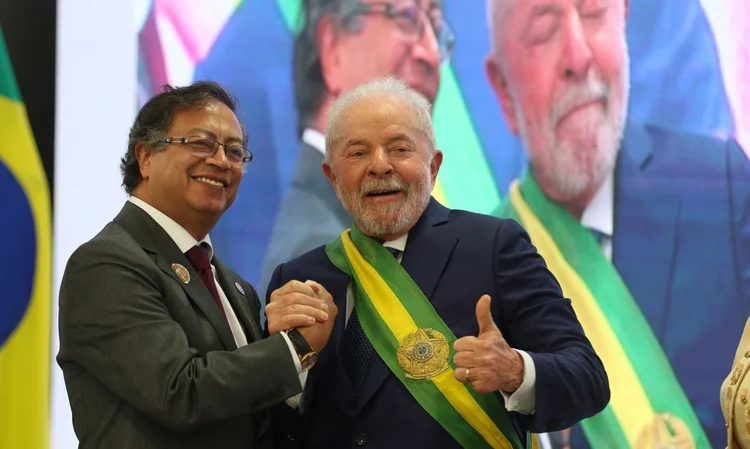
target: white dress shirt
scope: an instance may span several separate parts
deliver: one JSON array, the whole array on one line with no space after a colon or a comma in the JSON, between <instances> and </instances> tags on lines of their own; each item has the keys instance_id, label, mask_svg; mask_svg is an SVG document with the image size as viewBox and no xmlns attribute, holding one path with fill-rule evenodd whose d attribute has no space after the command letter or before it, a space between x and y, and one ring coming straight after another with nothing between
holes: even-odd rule
<instances>
[{"instance_id":1,"label":"white dress shirt","mask_svg":"<svg viewBox=\"0 0 750 449\"><path fill-rule=\"evenodd\" d=\"M581 224L588 229L594 230L602 234L601 248L606 258L611 261L612 253L613 224L614 206L614 170L612 169L608 174L589 205L585 208L581 218Z\"/></svg>"},{"instance_id":2,"label":"white dress shirt","mask_svg":"<svg viewBox=\"0 0 750 449\"><path fill-rule=\"evenodd\" d=\"M207 235L199 241L194 238L191 234L180 225L165 214L137 197L130 196L128 200L133 204L145 211L172 239L183 254L193 247L200 244L204 244L207 246L209 261L213 259L213 250L209 236ZM247 345L247 339L235 312L232 307L218 280L215 266L211 262L211 268L213 275L215 284L233 336L236 344L238 348ZM298 373L301 373L301 364L294 348L286 333L282 333L291 351Z\"/></svg>"},{"instance_id":3,"label":"white dress shirt","mask_svg":"<svg viewBox=\"0 0 750 449\"><path fill-rule=\"evenodd\" d=\"M317 130L310 128L306 128L303 132L301 139L305 143L313 148L319 152L325 157L325 138L324 134Z\"/></svg>"}]
</instances>

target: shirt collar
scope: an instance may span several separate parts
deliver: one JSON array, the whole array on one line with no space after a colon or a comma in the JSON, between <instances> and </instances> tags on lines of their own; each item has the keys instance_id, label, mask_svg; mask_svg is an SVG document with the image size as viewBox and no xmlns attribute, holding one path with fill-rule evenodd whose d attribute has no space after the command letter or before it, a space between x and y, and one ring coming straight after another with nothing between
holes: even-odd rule
<instances>
[{"instance_id":1,"label":"shirt collar","mask_svg":"<svg viewBox=\"0 0 750 449\"><path fill-rule=\"evenodd\" d=\"M143 210L155 221L159 224L179 248L182 253L185 253L194 246L204 243L207 245L209 260L213 260L213 250L209 235L207 235L199 241L194 238L191 234L175 221L159 210L142 200L136 197L131 195L128 200L130 202Z\"/></svg>"},{"instance_id":2,"label":"shirt collar","mask_svg":"<svg viewBox=\"0 0 750 449\"><path fill-rule=\"evenodd\" d=\"M581 219L581 224L585 227L599 232L611 238L613 234L613 223L614 183L614 169L611 169L605 178L591 202L584 210Z\"/></svg>"},{"instance_id":3,"label":"shirt collar","mask_svg":"<svg viewBox=\"0 0 750 449\"><path fill-rule=\"evenodd\" d=\"M317 130L310 128L304 130L302 137L302 141L312 147L325 156L325 135Z\"/></svg>"},{"instance_id":4,"label":"shirt collar","mask_svg":"<svg viewBox=\"0 0 750 449\"><path fill-rule=\"evenodd\" d=\"M387 241L383 243L383 246L396 249L402 252L404 252L408 237L408 233L407 233L393 240Z\"/></svg>"}]
</instances>

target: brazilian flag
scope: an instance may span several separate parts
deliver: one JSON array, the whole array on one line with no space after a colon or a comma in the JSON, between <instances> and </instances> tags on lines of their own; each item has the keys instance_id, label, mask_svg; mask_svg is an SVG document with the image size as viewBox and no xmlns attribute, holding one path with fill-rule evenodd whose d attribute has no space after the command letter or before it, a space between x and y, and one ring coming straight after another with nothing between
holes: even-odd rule
<instances>
[{"instance_id":1,"label":"brazilian flag","mask_svg":"<svg viewBox=\"0 0 750 449\"><path fill-rule=\"evenodd\" d=\"M38 449L47 447L49 441L51 289L51 217L48 184L15 79L3 36L0 28L0 237L0 327L0 448Z\"/></svg>"}]
</instances>

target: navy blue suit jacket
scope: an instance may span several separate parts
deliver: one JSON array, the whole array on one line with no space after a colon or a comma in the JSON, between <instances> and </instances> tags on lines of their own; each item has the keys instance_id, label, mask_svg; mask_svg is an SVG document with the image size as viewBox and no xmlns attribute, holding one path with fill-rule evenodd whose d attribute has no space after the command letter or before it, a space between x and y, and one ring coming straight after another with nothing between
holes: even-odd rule
<instances>
[{"instance_id":1,"label":"navy blue suit jacket","mask_svg":"<svg viewBox=\"0 0 750 449\"><path fill-rule=\"evenodd\" d=\"M726 431L718 397L721 384L731 368L735 350L750 311L749 241L740 241L741 230L748 229L747 207L750 189L750 170L747 158L734 140L724 141L710 137L687 134L655 126L644 126L630 123L626 130L615 173L614 226L612 261L655 333L714 447L725 447ZM573 448L589 448L578 428L573 435Z\"/></svg>"},{"instance_id":2,"label":"navy blue suit jacket","mask_svg":"<svg viewBox=\"0 0 750 449\"><path fill-rule=\"evenodd\" d=\"M527 351L534 361L536 372L536 412L532 415L510 413L518 432L545 432L565 428L602 410L609 401L609 382L601 362L584 334L568 299L563 298L559 285L521 227L514 221L445 208L432 199L427 209L410 233L402 260L403 266L457 337L477 335L476 303L483 293L492 295L492 316L511 347ZM320 247L278 267L272 276L268 291L272 291L291 280L314 280L322 284L332 295L340 311L329 342L309 375L303 399L304 413L296 428L291 412L285 419L277 409L275 425L281 446L295 440L299 447L332 449L355 447L364 440L372 449L417 448L459 448L458 444L416 401L375 353L362 394L358 399L354 396L340 358L345 325L346 295L350 278L334 266Z\"/></svg>"}]
</instances>

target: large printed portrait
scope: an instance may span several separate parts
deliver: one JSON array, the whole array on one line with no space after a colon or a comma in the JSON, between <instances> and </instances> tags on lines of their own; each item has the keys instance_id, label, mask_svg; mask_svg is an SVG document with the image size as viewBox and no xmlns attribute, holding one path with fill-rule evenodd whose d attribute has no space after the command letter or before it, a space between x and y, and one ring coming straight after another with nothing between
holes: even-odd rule
<instances>
[{"instance_id":1,"label":"large printed portrait","mask_svg":"<svg viewBox=\"0 0 750 449\"><path fill-rule=\"evenodd\" d=\"M750 7L740 0L259 0L142 0L139 5L138 106L166 84L183 85L202 78L221 82L237 96L254 158L245 175L235 202L210 235L218 256L254 285L262 297L275 266L334 239L352 224L322 172L327 104L354 86L382 76L396 75L433 102L433 118L438 146L446 155L432 196L448 207L516 219L522 224L562 285L610 376L612 400L604 412L567 431L550 433L541 440L546 447L642 448L683 442L697 448L724 447L726 434L718 398L719 385L727 374L750 307L750 217L748 212L750 127L750 50L745 38L750 30Z\"/></svg>"}]
</instances>

